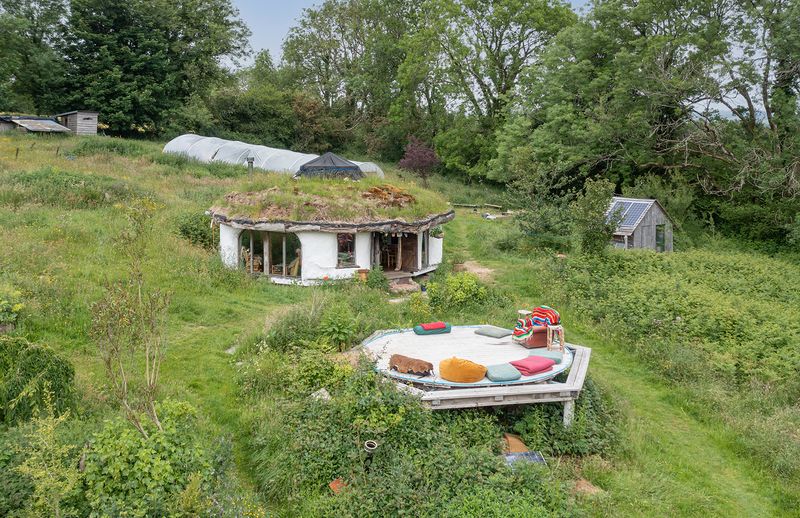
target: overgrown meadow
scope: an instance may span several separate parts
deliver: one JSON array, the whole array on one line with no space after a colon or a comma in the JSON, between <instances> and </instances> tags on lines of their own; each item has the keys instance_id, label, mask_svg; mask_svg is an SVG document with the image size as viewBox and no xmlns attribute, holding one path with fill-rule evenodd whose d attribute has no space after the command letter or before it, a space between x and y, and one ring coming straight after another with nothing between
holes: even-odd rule
<instances>
[{"instance_id":1,"label":"overgrown meadow","mask_svg":"<svg viewBox=\"0 0 800 518\"><path fill-rule=\"evenodd\" d=\"M511 220L487 221L466 210L445 227L445 263L427 282L427 293L393 301L380 272L372 272L366 284L354 281L307 289L278 286L220 266L205 209L245 180L244 168L200 164L160 154L161 144L105 138L71 139L2 136L0 148L0 325L15 324L0 341L0 398L4 423L0 431L0 515L59 514L106 516L514 516L793 515L798 507L798 283L797 257L771 257L717 238L694 239L697 247L668 255L611 252L597 259L570 252L562 259L518 232ZM545 303L561 309L570 341L593 347L590 376L578 404L573 428L563 428L559 404L433 413L375 373L353 347L377 329L404 327L432 319L511 326L518 308ZM154 207L140 256L145 286L168 293L170 302L164 332L166 347L156 405L162 426L146 421L141 434L123 416L100 357L93 308L113 282L127 279L133 272L124 237L130 226L125 210L145 197ZM518 433L529 447L544 452L549 465L508 468L501 455L503 432ZM453 202L500 201L502 194L435 176L431 186ZM452 265L475 260L492 271L481 279ZM362 445L368 438L380 444L370 457ZM341 478L345 488L336 495L327 484ZM311 396L324 387L331 399Z\"/></svg>"}]
</instances>

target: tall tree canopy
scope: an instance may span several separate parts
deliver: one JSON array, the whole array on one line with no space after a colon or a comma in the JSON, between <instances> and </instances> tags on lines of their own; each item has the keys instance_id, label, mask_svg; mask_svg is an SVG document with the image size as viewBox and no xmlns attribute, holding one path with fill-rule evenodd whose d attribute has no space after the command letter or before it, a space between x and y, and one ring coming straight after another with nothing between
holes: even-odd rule
<instances>
[{"instance_id":1,"label":"tall tree canopy","mask_svg":"<svg viewBox=\"0 0 800 518\"><path fill-rule=\"evenodd\" d=\"M81 107L103 110L103 120L115 134L156 133L174 111L193 94L207 90L223 76L222 59L241 57L245 52L248 29L237 17L237 13L228 0L130 0L123 2L108 0L72 0L64 52L68 70L66 81L68 95L64 99L62 108Z\"/></svg>"}]
</instances>

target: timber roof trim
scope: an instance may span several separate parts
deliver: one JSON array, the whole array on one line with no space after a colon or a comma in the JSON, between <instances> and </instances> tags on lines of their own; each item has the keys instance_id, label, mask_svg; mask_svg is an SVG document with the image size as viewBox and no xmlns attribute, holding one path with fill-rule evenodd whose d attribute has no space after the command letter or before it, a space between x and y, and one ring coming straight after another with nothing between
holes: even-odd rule
<instances>
[{"instance_id":1,"label":"timber roof trim","mask_svg":"<svg viewBox=\"0 0 800 518\"><path fill-rule=\"evenodd\" d=\"M451 209L447 212L430 216L424 219L409 222L401 219L380 220L360 222L314 221L301 221L274 219L255 220L241 217L229 217L223 213L212 209L206 212L211 215L213 221L237 228L269 231L284 232L318 231L327 232L350 232L367 231L390 232L419 232L450 221L455 218L455 211Z\"/></svg>"}]
</instances>

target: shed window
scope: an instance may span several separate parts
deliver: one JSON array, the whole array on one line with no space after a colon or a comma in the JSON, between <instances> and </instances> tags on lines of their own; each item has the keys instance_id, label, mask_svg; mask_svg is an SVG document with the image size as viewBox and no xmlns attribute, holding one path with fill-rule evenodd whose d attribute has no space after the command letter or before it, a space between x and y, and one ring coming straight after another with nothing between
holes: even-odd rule
<instances>
[{"instance_id":1,"label":"shed window","mask_svg":"<svg viewBox=\"0 0 800 518\"><path fill-rule=\"evenodd\" d=\"M337 235L337 268L349 268L356 267L355 258L355 235L353 234L341 233Z\"/></svg>"},{"instance_id":2,"label":"shed window","mask_svg":"<svg viewBox=\"0 0 800 518\"><path fill-rule=\"evenodd\" d=\"M656 251L661 252L665 252L665 227L664 223L659 225L656 225L655 230Z\"/></svg>"}]
</instances>

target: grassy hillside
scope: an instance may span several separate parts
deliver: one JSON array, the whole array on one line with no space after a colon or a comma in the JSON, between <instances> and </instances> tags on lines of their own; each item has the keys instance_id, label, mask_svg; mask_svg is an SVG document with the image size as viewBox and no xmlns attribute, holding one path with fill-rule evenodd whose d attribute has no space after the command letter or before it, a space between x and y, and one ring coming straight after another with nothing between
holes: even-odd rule
<instances>
[{"instance_id":1,"label":"grassy hillside","mask_svg":"<svg viewBox=\"0 0 800 518\"><path fill-rule=\"evenodd\" d=\"M391 304L380 290L351 286L305 289L276 286L223 268L205 236L204 211L227 193L270 178L246 179L244 167L195 163L160 154L161 144L117 139L38 138L0 135L0 284L19 289L24 306L15 334L52 347L75 364L78 402L63 439L78 446L92 441L119 412L110 400L96 346L90 338L91 304L100 298L108 281L125 278L129 271L118 241L127 224L123 207L143 195L156 200L155 233L142 252L146 282L171 293L160 399L187 401L200 411L196 431L216 457L224 457L225 436L230 439L234 469L226 471L223 496L227 515L351 515L357 511L390 514L399 509L445 515L748 516L797 515L800 494L799 319L800 267L795 256L772 257L712 239L701 248L665 255L613 252L600 261L573 256L561 260L548 251L529 248L507 220L486 221L464 210L446 228L446 258L473 259L495 271L485 288L466 277L449 277L462 297ZM579 409L580 425L572 433L559 428L558 406L432 414L383 385L364 368L351 366L334 353L379 328L444 317L456 323L486 322L509 325L517 308L548 302L562 311L569 340L594 348L590 370L593 383ZM515 431L549 456L549 469L512 473L501 465L498 441L504 431ZM456 202L497 202L503 196L482 186L465 186L436 177L431 184L443 197ZM358 447L366 436L379 436L385 452L366 469ZM0 455L4 484L25 496L6 453ZM335 395L331 405L310 402L308 395L324 384ZM19 443L20 427L3 426L0 437L7 450ZM335 498L326 485L334 476L345 476L351 489ZM573 494L572 486L581 477L602 490L596 495ZM388 168L387 183L414 182L413 178ZM12 499L10 489L0 500L0 515ZM432 282L444 281L444 270Z\"/></svg>"}]
</instances>

